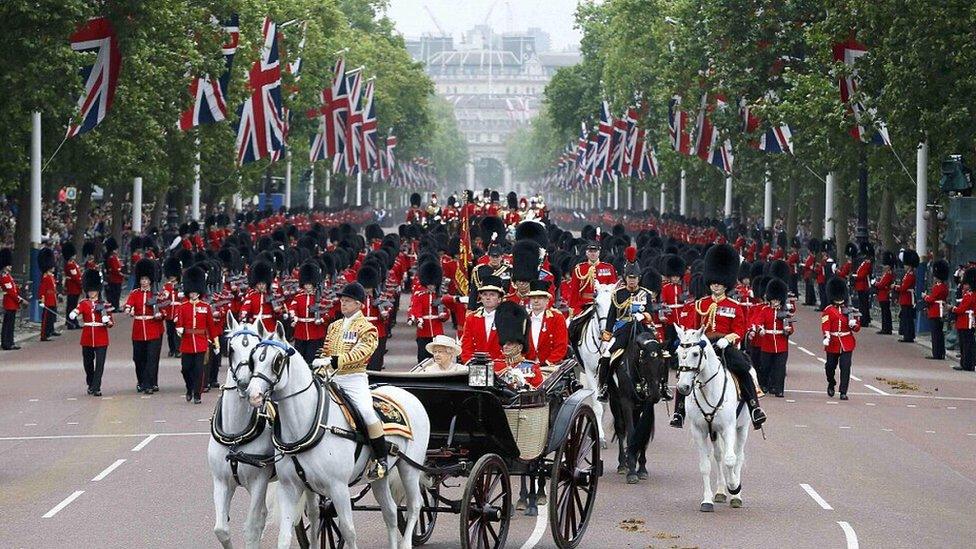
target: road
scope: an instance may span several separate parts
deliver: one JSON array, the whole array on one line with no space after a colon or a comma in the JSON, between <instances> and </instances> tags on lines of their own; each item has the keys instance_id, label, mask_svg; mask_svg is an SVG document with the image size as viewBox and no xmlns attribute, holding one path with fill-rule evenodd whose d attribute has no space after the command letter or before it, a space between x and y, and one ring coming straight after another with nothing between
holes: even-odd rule
<instances>
[{"instance_id":1,"label":"road","mask_svg":"<svg viewBox=\"0 0 976 549\"><path fill-rule=\"evenodd\" d=\"M952 363L924 360L925 349L866 331L859 337L849 402L826 397L817 313L802 307L790 353L786 399L765 398L769 418L765 438L752 432L747 445L742 510L719 504L712 515L698 512L701 485L690 430L668 429L664 405L657 407L657 435L649 451L651 478L634 487L617 474L615 448L606 451L607 474L601 479L596 512L582 547L696 548L951 547L972 547L976 534L972 511L976 502L976 375L951 370ZM216 395L206 394L202 406L185 403L177 359L163 359L160 376L161 392L151 396L136 394L126 320L112 330L102 398L86 396L76 331L51 342L26 341L21 351L1 353L0 443L0 506L4 520L0 546L15 548L101 547L214 547L211 482L206 459L208 421ZM516 516L509 537L509 547L554 547L541 519ZM416 350L411 328L401 323L389 345L388 364L398 370L413 363ZM356 515L361 547L380 547L384 538L379 516ZM429 548L457 547L457 517L441 516ZM242 545L241 528L246 508L241 492L233 504L231 527L235 544ZM265 531L264 546L272 546L278 529L274 524Z\"/></svg>"}]
</instances>

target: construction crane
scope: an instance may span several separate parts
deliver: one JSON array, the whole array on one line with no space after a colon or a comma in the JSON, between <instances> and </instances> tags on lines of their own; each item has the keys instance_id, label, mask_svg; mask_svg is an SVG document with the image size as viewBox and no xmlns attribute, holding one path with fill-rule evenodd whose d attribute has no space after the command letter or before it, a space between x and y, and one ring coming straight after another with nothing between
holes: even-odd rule
<instances>
[{"instance_id":1,"label":"construction crane","mask_svg":"<svg viewBox=\"0 0 976 549\"><path fill-rule=\"evenodd\" d=\"M423 7L427 13L442 37L448 36L448 33L444 31L444 30L430 9L428 5L425 4Z\"/></svg>"}]
</instances>

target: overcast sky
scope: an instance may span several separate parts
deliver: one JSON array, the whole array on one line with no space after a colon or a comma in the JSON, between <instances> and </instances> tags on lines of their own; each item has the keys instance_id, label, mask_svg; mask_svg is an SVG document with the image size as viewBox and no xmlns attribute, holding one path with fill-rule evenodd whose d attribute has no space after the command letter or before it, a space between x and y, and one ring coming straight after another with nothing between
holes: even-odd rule
<instances>
[{"instance_id":1,"label":"overcast sky","mask_svg":"<svg viewBox=\"0 0 976 549\"><path fill-rule=\"evenodd\" d=\"M516 31L531 27L540 27L551 35L553 49L559 51L570 45L578 46L580 35L573 27L573 16L578 0L426 0L391 0L388 14L405 37L418 37L425 32L437 33L436 27L424 7L429 7L444 31L459 39L462 33L477 24L483 23L486 17L496 32Z\"/></svg>"}]
</instances>

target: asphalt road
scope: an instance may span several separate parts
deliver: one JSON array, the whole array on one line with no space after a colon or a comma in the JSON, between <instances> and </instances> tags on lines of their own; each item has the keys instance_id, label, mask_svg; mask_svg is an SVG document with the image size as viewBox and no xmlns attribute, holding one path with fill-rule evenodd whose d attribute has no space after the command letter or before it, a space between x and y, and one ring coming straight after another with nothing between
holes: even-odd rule
<instances>
[{"instance_id":1,"label":"asphalt road","mask_svg":"<svg viewBox=\"0 0 976 549\"><path fill-rule=\"evenodd\" d=\"M657 435L649 450L651 479L634 486L615 473L617 453L612 446L604 455L608 473L601 479L596 512L582 547L693 548L972 547L976 538L973 509L976 504L976 375L950 370L951 363L924 360L925 349L865 330L858 341L849 402L826 398L817 313L803 307L789 361L786 399L766 398L763 403L770 416L765 437L753 431L747 445L742 510L718 504L713 515L698 512L701 484L691 432L668 428L665 406L657 406ZM86 397L77 332L68 332L53 343L25 342L21 351L0 353L0 456L4 465L0 470L0 546L13 548L116 547L214 547L211 482L206 459L209 419L215 394L206 394L202 406L185 403L177 359L163 359L160 377L162 392L148 397L136 394L127 321L113 328L102 398ZM518 516L513 520L508 547L553 546L549 533L536 518ZM398 370L416 362L413 329L401 323L389 345L388 364ZM356 515L361 548L381 547L385 538L379 516ZM457 517L441 515L430 547L457 547ZM240 491L234 501L231 526L234 542L239 545L246 500ZM273 546L278 527L268 526L263 545Z\"/></svg>"}]
</instances>

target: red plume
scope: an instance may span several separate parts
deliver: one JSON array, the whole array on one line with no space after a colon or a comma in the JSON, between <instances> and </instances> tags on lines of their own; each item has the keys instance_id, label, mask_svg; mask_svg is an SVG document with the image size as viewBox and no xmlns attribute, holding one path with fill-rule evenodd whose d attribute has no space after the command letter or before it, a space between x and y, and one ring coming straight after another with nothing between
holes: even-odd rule
<instances>
[{"instance_id":1,"label":"red plume","mask_svg":"<svg viewBox=\"0 0 976 549\"><path fill-rule=\"evenodd\" d=\"M627 262L632 263L636 261L637 253L637 248L634 246L628 246L625 250L625 257Z\"/></svg>"}]
</instances>

